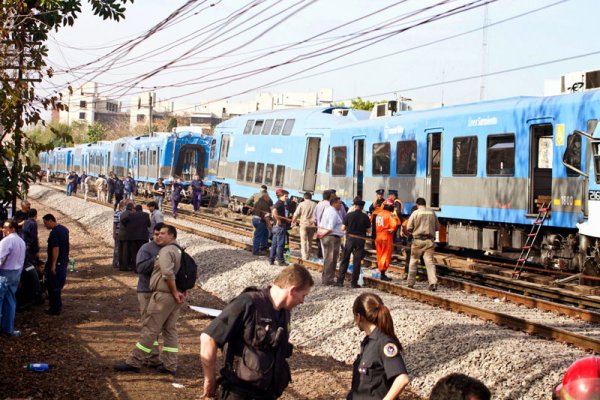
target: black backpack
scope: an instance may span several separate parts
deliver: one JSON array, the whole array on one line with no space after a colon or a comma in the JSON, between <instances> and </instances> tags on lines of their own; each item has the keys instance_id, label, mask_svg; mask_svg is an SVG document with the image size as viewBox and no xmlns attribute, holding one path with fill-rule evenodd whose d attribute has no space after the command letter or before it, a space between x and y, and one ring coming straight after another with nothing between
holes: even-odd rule
<instances>
[{"instance_id":1,"label":"black backpack","mask_svg":"<svg viewBox=\"0 0 600 400\"><path fill-rule=\"evenodd\" d=\"M175 277L175 281L177 289L181 291L185 291L191 289L195 286L197 275L198 267L193 257L186 253L184 249L178 245L176 245L181 251L181 258L180 267Z\"/></svg>"}]
</instances>

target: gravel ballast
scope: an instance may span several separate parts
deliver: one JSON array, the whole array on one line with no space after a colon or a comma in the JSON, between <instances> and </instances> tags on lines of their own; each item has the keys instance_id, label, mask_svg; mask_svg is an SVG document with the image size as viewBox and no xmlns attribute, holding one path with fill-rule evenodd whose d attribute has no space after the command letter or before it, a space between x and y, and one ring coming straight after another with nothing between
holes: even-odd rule
<instances>
[{"instance_id":1,"label":"gravel ballast","mask_svg":"<svg viewBox=\"0 0 600 400\"><path fill-rule=\"evenodd\" d=\"M580 349L500 327L494 324L389 294L379 293L392 313L397 335L402 343L411 381L410 385L418 393L426 397L438 378L452 372L462 372L482 380L492 391L494 399L549 399L554 385L560 381L564 372L573 361L588 354ZM314 273L316 284L305 302L293 311L291 340L307 354L328 357L351 364L359 350L359 345L364 335L352 323L351 306L356 296L367 289L332 288L320 285L320 274ZM227 302L248 286L265 286L271 282L281 268L268 265L267 259L254 257L250 253L185 233L179 233L178 241L199 262L200 272L198 281L202 288ZM112 210L41 186L33 185L28 196L36 201L59 210L84 225L97 236L104 237L107 248L112 248ZM599 332L597 328L568 318L533 310L537 323L555 319L555 325L581 325L582 331ZM464 293L472 300L464 300L483 305L489 303L497 308L524 312L522 307ZM456 298L457 292L442 288L440 292ZM204 231L223 235L218 229L203 227ZM167 221L180 222L167 217Z\"/></svg>"}]
</instances>

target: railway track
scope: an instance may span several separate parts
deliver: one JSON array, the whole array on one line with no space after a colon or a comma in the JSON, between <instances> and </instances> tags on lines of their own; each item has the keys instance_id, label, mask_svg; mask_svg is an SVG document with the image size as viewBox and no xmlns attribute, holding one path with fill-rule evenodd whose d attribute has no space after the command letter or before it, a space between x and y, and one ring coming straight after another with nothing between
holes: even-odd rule
<instances>
[{"instance_id":1,"label":"railway track","mask_svg":"<svg viewBox=\"0 0 600 400\"><path fill-rule=\"evenodd\" d=\"M385 282L368 276L368 271L364 279L365 287L371 288L402 296L417 301L471 316L503 326L576 346L583 349L600 353L600 314L593 309L600 309L600 300L573 292L570 296L578 299L576 307L533 297L534 289L519 289L528 295L522 295L478 284L476 278L471 283L449 274L440 278L440 283L445 287L437 292L409 289L400 279L393 282ZM199 216L190 216L191 212L179 212L180 218L171 222L177 229L240 249L251 251L251 231L245 226L240 226L240 222L223 221L217 217L203 213ZM301 260L293 255L290 261L302 263L309 268L319 272L322 268L321 264ZM564 290L557 288L549 288L555 290L557 299L564 300ZM520 281L511 281L517 284L524 284ZM212 232L208 230L216 228L217 232ZM482 296L474 296L469 293L475 293ZM96 202L109 207L106 203ZM438 264L442 261L436 257ZM201 229L202 225L209 229ZM403 271L399 267L396 272Z\"/></svg>"}]
</instances>

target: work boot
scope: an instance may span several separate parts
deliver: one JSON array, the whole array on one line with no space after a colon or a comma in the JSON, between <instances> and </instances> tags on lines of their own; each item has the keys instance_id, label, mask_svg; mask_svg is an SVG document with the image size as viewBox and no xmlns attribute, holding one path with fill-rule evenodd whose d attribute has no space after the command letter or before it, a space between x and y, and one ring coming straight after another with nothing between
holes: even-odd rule
<instances>
[{"instance_id":1,"label":"work boot","mask_svg":"<svg viewBox=\"0 0 600 400\"><path fill-rule=\"evenodd\" d=\"M429 286L429 290L432 291L436 291L437 289L437 284L432 284L430 285Z\"/></svg>"},{"instance_id":2,"label":"work boot","mask_svg":"<svg viewBox=\"0 0 600 400\"><path fill-rule=\"evenodd\" d=\"M156 369L157 371L161 373L166 374L176 375L176 371L173 371L168 369L163 365L159 365Z\"/></svg>"},{"instance_id":3,"label":"work boot","mask_svg":"<svg viewBox=\"0 0 600 400\"><path fill-rule=\"evenodd\" d=\"M387 277L385 271L382 271L380 277L381 280L384 281L391 281L393 280L389 277Z\"/></svg>"},{"instance_id":4,"label":"work boot","mask_svg":"<svg viewBox=\"0 0 600 400\"><path fill-rule=\"evenodd\" d=\"M115 364L113 367L114 370L118 372L133 372L137 373L141 372L139 367L135 367L126 363L118 363L120 364Z\"/></svg>"}]
</instances>

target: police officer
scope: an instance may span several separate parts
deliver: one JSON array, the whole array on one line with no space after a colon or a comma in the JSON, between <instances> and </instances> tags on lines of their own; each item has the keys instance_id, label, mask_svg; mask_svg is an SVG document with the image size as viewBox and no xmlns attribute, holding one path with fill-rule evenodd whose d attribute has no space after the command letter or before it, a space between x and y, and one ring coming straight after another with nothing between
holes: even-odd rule
<instances>
[{"instance_id":1,"label":"police officer","mask_svg":"<svg viewBox=\"0 0 600 400\"><path fill-rule=\"evenodd\" d=\"M396 399L409 382L406 366L401 355L402 347L394 332L393 322L389 310L383 303L382 299L374 293L363 293L355 299L353 306L354 323L367 335L361 343L361 351L353 365L352 388L346 400L387 399Z\"/></svg>"},{"instance_id":2,"label":"police officer","mask_svg":"<svg viewBox=\"0 0 600 400\"><path fill-rule=\"evenodd\" d=\"M426 200L419 197L416 201L417 210L412 213L408 221L407 228L408 232L413 235L413 242L411 246L411 250L408 279L408 287L413 289L416 276L418 263L422 255L425 262L429 285L429 290L433 291L437 290L437 284L436 269L433 258L433 254L435 247L435 234L439 227L439 223L434 211L426 207Z\"/></svg>"},{"instance_id":3,"label":"police officer","mask_svg":"<svg viewBox=\"0 0 600 400\"><path fill-rule=\"evenodd\" d=\"M314 283L311 275L305 267L297 264L292 264L281 271L275 279L273 285L265 289L247 288L236 298L229 303L218 317L210 323L201 335L201 349L200 353L204 377L204 397L213 398L217 393L216 364L217 348L223 349L224 365L220 372L220 387L217 398L222 400L257 399L276 399L281 395L291 380L291 373L286 359L292 355L292 346L289 342L290 311L297 305L302 304Z\"/></svg>"},{"instance_id":4,"label":"police officer","mask_svg":"<svg viewBox=\"0 0 600 400\"><path fill-rule=\"evenodd\" d=\"M376 236L376 217L379 212L383 210L384 197L385 189L377 189L376 192L377 197L375 201L371 204L369 208L369 212L371 216L371 231L372 239L375 240Z\"/></svg>"}]
</instances>

